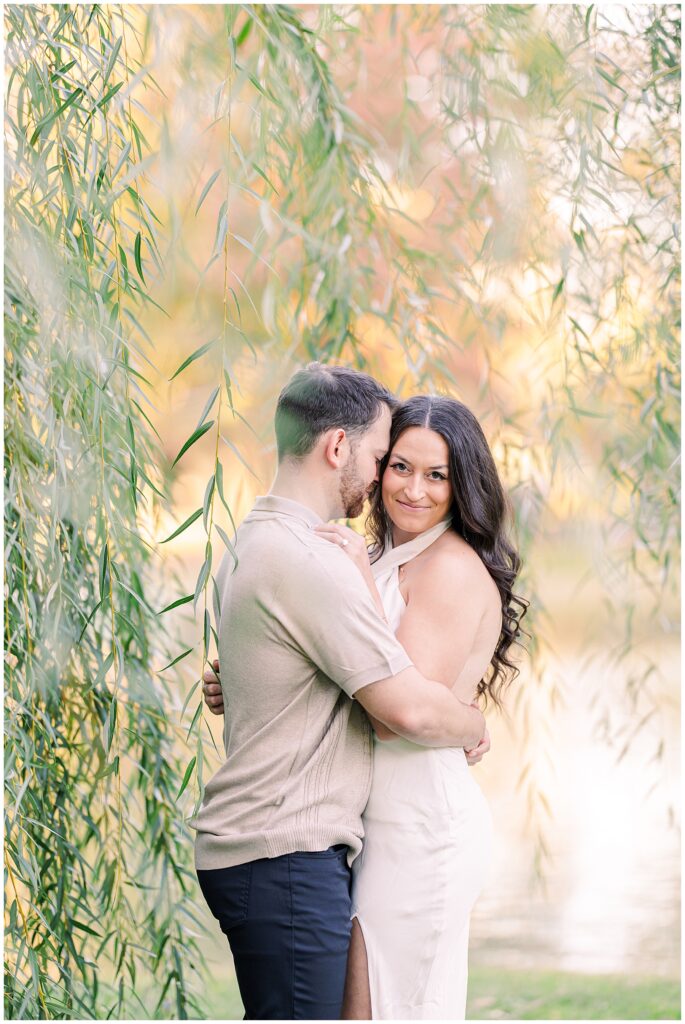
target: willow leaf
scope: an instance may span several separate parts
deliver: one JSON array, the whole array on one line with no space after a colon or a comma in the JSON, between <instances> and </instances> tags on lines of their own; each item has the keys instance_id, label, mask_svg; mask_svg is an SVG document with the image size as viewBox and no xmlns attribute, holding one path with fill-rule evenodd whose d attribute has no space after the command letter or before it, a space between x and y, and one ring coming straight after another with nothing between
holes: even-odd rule
<instances>
[{"instance_id":1,"label":"willow leaf","mask_svg":"<svg viewBox=\"0 0 685 1024\"><path fill-rule=\"evenodd\" d=\"M195 726L198 721L203 709L203 704L204 703L200 702L197 707L186 733L186 742L188 742L193 732Z\"/></svg>"},{"instance_id":2,"label":"willow leaf","mask_svg":"<svg viewBox=\"0 0 685 1024\"><path fill-rule=\"evenodd\" d=\"M172 602L159 611L157 614L161 615L168 611L187 603L191 602L193 599L193 594L190 594L183 597L177 599ZM200 512L201 515L201 509Z\"/></svg>"},{"instance_id":3,"label":"willow leaf","mask_svg":"<svg viewBox=\"0 0 685 1024\"><path fill-rule=\"evenodd\" d=\"M213 405L220 390L220 384L214 390L210 396L197 423L197 429L203 424Z\"/></svg>"},{"instance_id":4,"label":"willow leaf","mask_svg":"<svg viewBox=\"0 0 685 1024\"><path fill-rule=\"evenodd\" d=\"M215 420L209 420L193 432L191 436L185 442L172 464L172 469L193 444L194 445L213 425Z\"/></svg>"},{"instance_id":5,"label":"willow leaf","mask_svg":"<svg viewBox=\"0 0 685 1024\"><path fill-rule=\"evenodd\" d=\"M119 37L116 42L113 48L103 75L103 87L105 86L110 76L116 62L123 41L123 37Z\"/></svg>"},{"instance_id":6,"label":"willow leaf","mask_svg":"<svg viewBox=\"0 0 685 1024\"><path fill-rule=\"evenodd\" d=\"M180 798L181 795L187 786L192 774L197 759L195 755L186 768L180 788L177 794L176 799Z\"/></svg>"},{"instance_id":7,"label":"willow leaf","mask_svg":"<svg viewBox=\"0 0 685 1024\"><path fill-rule=\"evenodd\" d=\"M208 518L211 499L214 492L215 482L215 475L213 474L208 482L203 501L203 523L206 532L208 528Z\"/></svg>"},{"instance_id":8,"label":"willow leaf","mask_svg":"<svg viewBox=\"0 0 685 1024\"><path fill-rule=\"evenodd\" d=\"M215 341L213 340L201 346L196 350L183 362L169 379L169 381L173 380L176 377L192 363L201 357L214 346Z\"/></svg>"},{"instance_id":9,"label":"willow leaf","mask_svg":"<svg viewBox=\"0 0 685 1024\"><path fill-rule=\"evenodd\" d=\"M134 254L136 267L141 280L145 283L144 273L143 272L141 255L142 237L140 230L136 235L134 246Z\"/></svg>"},{"instance_id":10,"label":"willow leaf","mask_svg":"<svg viewBox=\"0 0 685 1024\"><path fill-rule=\"evenodd\" d=\"M187 649L177 656L170 662L161 669L159 670L157 674L160 674L165 671L172 667L183 659L187 657L194 649L193 647ZM192 595L189 595L189 600L192 600ZM165 611L169 609L164 609Z\"/></svg>"},{"instance_id":11,"label":"willow leaf","mask_svg":"<svg viewBox=\"0 0 685 1024\"><path fill-rule=\"evenodd\" d=\"M96 104L96 109L101 109L115 96L124 85L124 82L120 82L110 88L104 97L101 98Z\"/></svg>"},{"instance_id":12,"label":"willow leaf","mask_svg":"<svg viewBox=\"0 0 685 1024\"><path fill-rule=\"evenodd\" d=\"M167 543L178 536L183 532L202 515L202 508L199 508L176 530L168 537L160 543ZM163 610L176 606L172 604ZM177 603L183 603L181 600Z\"/></svg>"},{"instance_id":13,"label":"willow leaf","mask_svg":"<svg viewBox=\"0 0 685 1024\"><path fill-rule=\"evenodd\" d=\"M213 173L205 185L203 189L195 210L195 216L198 213L204 201L215 182L221 173L221 169L219 169Z\"/></svg>"},{"instance_id":14,"label":"willow leaf","mask_svg":"<svg viewBox=\"0 0 685 1024\"><path fill-rule=\"evenodd\" d=\"M56 110L38 123L30 139L30 144L34 145L43 131L51 125L63 112L66 109L74 103L78 97L84 93L84 88L79 85Z\"/></svg>"},{"instance_id":15,"label":"willow leaf","mask_svg":"<svg viewBox=\"0 0 685 1024\"><path fill-rule=\"evenodd\" d=\"M215 523L214 525L227 549L231 554L234 560L234 566L238 566L238 557L234 546L226 533L218 523Z\"/></svg>"},{"instance_id":16,"label":"willow leaf","mask_svg":"<svg viewBox=\"0 0 685 1024\"><path fill-rule=\"evenodd\" d=\"M223 466L220 460L217 460L215 471L217 488L220 498L229 516L233 528L235 533L236 526L229 506L224 495L223 480Z\"/></svg>"}]
</instances>

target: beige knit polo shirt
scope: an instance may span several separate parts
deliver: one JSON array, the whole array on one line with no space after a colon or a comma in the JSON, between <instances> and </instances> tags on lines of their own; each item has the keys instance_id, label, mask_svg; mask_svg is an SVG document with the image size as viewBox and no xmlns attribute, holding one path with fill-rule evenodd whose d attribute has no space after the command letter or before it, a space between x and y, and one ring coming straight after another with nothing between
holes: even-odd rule
<instances>
[{"instance_id":1,"label":"beige knit polo shirt","mask_svg":"<svg viewBox=\"0 0 685 1024\"><path fill-rule=\"evenodd\" d=\"M312 531L322 521L316 513L296 502L269 494L259 498L237 531L235 542L239 563L233 572L233 559L227 552L217 572L219 660L225 712L224 737L226 760L207 784L201 808L190 824L196 830L195 863L198 869L221 868L298 851L322 851L335 844L348 844L350 864L362 847L361 815L368 798L372 769L371 730L362 708L350 698L360 687L398 673L413 663L376 608L359 570L342 550Z\"/></svg>"}]
</instances>

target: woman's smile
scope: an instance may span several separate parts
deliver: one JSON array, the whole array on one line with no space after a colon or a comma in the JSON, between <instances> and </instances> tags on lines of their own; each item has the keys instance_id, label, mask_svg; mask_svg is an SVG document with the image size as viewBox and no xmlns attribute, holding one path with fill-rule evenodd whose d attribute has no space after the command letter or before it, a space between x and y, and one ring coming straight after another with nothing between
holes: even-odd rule
<instances>
[{"instance_id":1,"label":"woman's smile","mask_svg":"<svg viewBox=\"0 0 685 1024\"><path fill-rule=\"evenodd\" d=\"M430 506L420 505L413 505L406 502L400 499L395 499L398 504L403 508L411 512L421 512L430 510Z\"/></svg>"}]
</instances>

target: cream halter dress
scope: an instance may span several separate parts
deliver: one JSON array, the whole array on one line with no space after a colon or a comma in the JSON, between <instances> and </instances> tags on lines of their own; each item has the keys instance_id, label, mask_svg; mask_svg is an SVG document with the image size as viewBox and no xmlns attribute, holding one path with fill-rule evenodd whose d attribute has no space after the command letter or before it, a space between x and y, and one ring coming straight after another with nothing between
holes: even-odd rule
<instances>
[{"instance_id":1,"label":"cream halter dress","mask_svg":"<svg viewBox=\"0 0 685 1024\"><path fill-rule=\"evenodd\" d=\"M465 1019L469 916L486 876L491 855L492 825L489 807L469 768L462 748L426 748L401 738L381 742L374 737L374 766L369 800L363 818L365 834L362 853L353 861L352 914L359 920L367 951L373 1019ZM372 567L389 625L396 631L406 607L399 588L399 569L431 544L451 525L447 519L409 542L387 551Z\"/></svg>"}]
</instances>

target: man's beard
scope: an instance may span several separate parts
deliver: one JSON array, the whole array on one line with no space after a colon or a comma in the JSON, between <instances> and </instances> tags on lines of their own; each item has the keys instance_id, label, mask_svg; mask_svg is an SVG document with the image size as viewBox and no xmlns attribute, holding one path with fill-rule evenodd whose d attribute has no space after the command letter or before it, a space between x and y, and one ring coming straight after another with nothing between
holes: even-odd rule
<instances>
[{"instance_id":1,"label":"man's beard","mask_svg":"<svg viewBox=\"0 0 685 1024\"><path fill-rule=\"evenodd\" d=\"M350 462L342 469L340 481L340 498L345 517L349 519L357 518L362 512L364 503L368 496L369 489L364 487L357 468L356 460Z\"/></svg>"}]
</instances>

